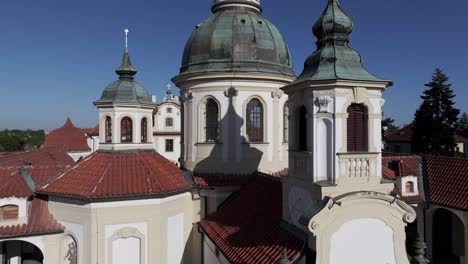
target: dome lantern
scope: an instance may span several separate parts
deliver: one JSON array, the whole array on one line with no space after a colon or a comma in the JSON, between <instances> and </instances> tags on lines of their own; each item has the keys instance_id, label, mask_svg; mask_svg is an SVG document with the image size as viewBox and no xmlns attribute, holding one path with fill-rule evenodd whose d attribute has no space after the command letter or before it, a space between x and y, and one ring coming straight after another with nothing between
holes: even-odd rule
<instances>
[{"instance_id":1,"label":"dome lantern","mask_svg":"<svg viewBox=\"0 0 468 264\"><path fill-rule=\"evenodd\" d=\"M229 10L236 9L242 9L252 11L257 13L261 13L262 11L260 0L215 0L213 5L212 8L212 12L215 13L219 11Z\"/></svg>"}]
</instances>

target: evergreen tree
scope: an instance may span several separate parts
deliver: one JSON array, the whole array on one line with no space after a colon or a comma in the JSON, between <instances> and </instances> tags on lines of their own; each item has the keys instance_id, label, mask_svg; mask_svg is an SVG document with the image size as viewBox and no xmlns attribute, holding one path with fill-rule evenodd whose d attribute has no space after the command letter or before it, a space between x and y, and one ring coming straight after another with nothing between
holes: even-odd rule
<instances>
[{"instance_id":1,"label":"evergreen tree","mask_svg":"<svg viewBox=\"0 0 468 264\"><path fill-rule=\"evenodd\" d=\"M468 135L468 114L464 112L459 118L458 125L458 132L465 136L466 135Z\"/></svg>"},{"instance_id":2,"label":"evergreen tree","mask_svg":"<svg viewBox=\"0 0 468 264\"><path fill-rule=\"evenodd\" d=\"M425 154L448 156L454 156L455 152L455 146L454 137L457 127L458 116L460 111L454 107L453 99L455 96L448 81L448 76L444 74L442 70L437 68L434 73L431 82L424 85L429 88L426 89L421 97L423 101L421 105L415 114L414 123L412 143L413 152Z\"/></svg>"}]
</instances>

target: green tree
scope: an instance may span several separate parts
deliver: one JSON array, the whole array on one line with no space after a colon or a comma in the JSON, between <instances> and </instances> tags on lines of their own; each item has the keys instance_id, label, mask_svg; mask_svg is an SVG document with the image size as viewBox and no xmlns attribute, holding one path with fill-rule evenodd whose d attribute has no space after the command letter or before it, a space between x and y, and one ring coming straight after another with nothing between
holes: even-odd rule
<instances>
[{"instance_id":1,"label":"green tree","mask_svg":"<svg viewBox=\"0 0 468 264\"><path fill-rule=\"evenodd\" d=\"M383 127L386 133L390 133L395 131L399 129L399 127L394 124L394 119L390 118L386 118L382 120L382 129Z\"/></svg>"},{"instance_id":2,"label":"green tree","mask_svg":"<svg viewBox=\"0 0 468 264\"><path fill-rule=\"evenodd\" d=\"M468 114L464 112L459 118L458 125L458 132L465 134L467 134L468 132Z\"/></svg>"},{"instance_id":3,"label":"green tree","mask_svg":"<svg viewBox=\"0 0 468 264\"><path fill-rule=\"evenodd\" d=\"M448 81L449 79L439 67L434 72L431 82L424 85L429 88L424 91L422 96L423 102L415 114L413 131L412 144L413 152L417 153L426 154L446 156L455 156L455 147L454 136L457 129L458 116L460 111L454 107L453 99L455 96Z\"/></svg>"}]
</instances>

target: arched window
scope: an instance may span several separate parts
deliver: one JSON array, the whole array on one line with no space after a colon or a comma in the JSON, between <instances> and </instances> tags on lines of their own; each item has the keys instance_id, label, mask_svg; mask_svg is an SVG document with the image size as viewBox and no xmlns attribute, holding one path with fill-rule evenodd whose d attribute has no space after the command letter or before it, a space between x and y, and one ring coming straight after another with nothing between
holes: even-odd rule
<instances>
[{"instance_id":1,"label":"arched window","mask_svg":"<svg viewBox=\"0 0 468 264\"><path fill-rule=\"evenodd\" d=\"M110 117L106 117L105 126L105 142L107 143L111 143L112 141L112 121Z\"/></svg>"},{"instance_id":2,"label":"arched window","mask_svg":"<svg viewBox=\"0 0 468 264\"><path fill-rule=\"evenodd\" d=\"M368 151L368 110L364 105L360 104L351 104L347 110L348 115L347 124L347 148L348 152L363 152Z\"/></svg>"},{"instance_id":3,"label":"arched window","mask_svg":"<svg viewBox=\"0 0 468 264\"><path fill-rule=\"evenodd\" d=\"M124 143L130 143L134 140L132 140L133 133L132 120L128 117L124 117L121 122L121 142Z\"/></svg>"},{"instance_id":4,"label":"arched window","mask_svg":"<svg viewBox=\"0 0 468 264\"><path fill-rule=\"evenodd\" d=\"M141 141L142 143L146 143L147 141L147 118L143 118L141 121Z\"/></svg>"},{"instance_id":5,"label":"arched window","mask_svg":"<svg viewBox=\"0 0 468 264\"><path fill-rule=\"evenodd\" d=\"M166 127L173 127L173 119L171 118L166 118L165 123L166 121Z\"/></svg>"},{"instance_id":6,"label":"arched window","mask_svg":"<svg viewBox=\"0 0 468 264\"><path fill-rule=\"evenodd\" d=\"M285 102L283 112L283 142L288 142L289 134L288 136L289 130L288 132L289 124L289 109L288 102Z\"/></svg>"},{"instance_id":7,"label":"arched window","mask_svg":"<svg viewBox=\"0 0 468 264\"><path fill-rule=\"evenodd\" d=\"M299 151L307 151L308 144L307 139L307 110L305 106L301 106L301 107L297 109L297 117L296 115L297 123L297 132L298 144L297 146Z\"/></svg>"},{"instance_id":8,"label":"arched window","mask_svg":"<svg viewBox=\"0 0 468 264\"><path fill-rule=\"evenodd\" d=\"M414 193L414 183L409 181L407 183L406 181L405 188L405 192L408 193Z\"/></svg>"},{"instance_id":9,"label":"arched window","mask_svg":"<svg viewBox=\"0 0 468 264\"><path fill-rule=\"evenodd\" d=\"M247 105L246 114L246 132L249 142L263 142L263 125L264 120L263 113L263 105L259 100L254 98L255 99L250 100Z\"/></svg>"},{"instance_id":10,"label":"arched window","mask_svg":"<svg viewBox=\"0 0 468 264\"><path fill-rule=\"evenodd\" d=\"M0 220L14 220L18 219L18 215L19 207L15 205L7 205L0 207Z\"/></svg>"},{"instance_id":11,"label":"arched window","mask_svg":"<svg viewBox=\"0 0 468 264\"><path fill-rule=\"evenodd\" d=\"M215 100L214 100L210 98L206 100L206 111L205 130L206 142L214 142L218 141L218 130L219 132L218 124L219 126L218 118L219 112L218 105Z\"/></svg>"}]
</instances>

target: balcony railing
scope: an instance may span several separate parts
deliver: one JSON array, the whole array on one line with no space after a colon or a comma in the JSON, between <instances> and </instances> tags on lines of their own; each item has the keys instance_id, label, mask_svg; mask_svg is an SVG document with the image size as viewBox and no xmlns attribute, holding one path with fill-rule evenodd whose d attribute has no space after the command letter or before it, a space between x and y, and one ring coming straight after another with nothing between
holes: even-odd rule
<instances>
[{"instance_id":1,"label":"balcony railing","mask_svg":"<svg viewBox=\"0 0 468 264\"><path fill-rule=\"evenodd\" d=\"M313 165L312 152L303 152L305 151L299 152L291 151L289 152L290 164L289 162L291 174L293 174L303 179L311 178L313 175Z\"/></svg>"},{"instance_id":2,"label":"balcony railing","mask_svg":"<svg viewBox=\"0 0 468 264\"><path fill-rule=\"evenodd\" d=\"M369 182L371 178L377 177L377 161L378 153L338 153L339 161L339 181L342 182L342 181L354 183L362 183Z\"/></svg>"}]
</instances>

